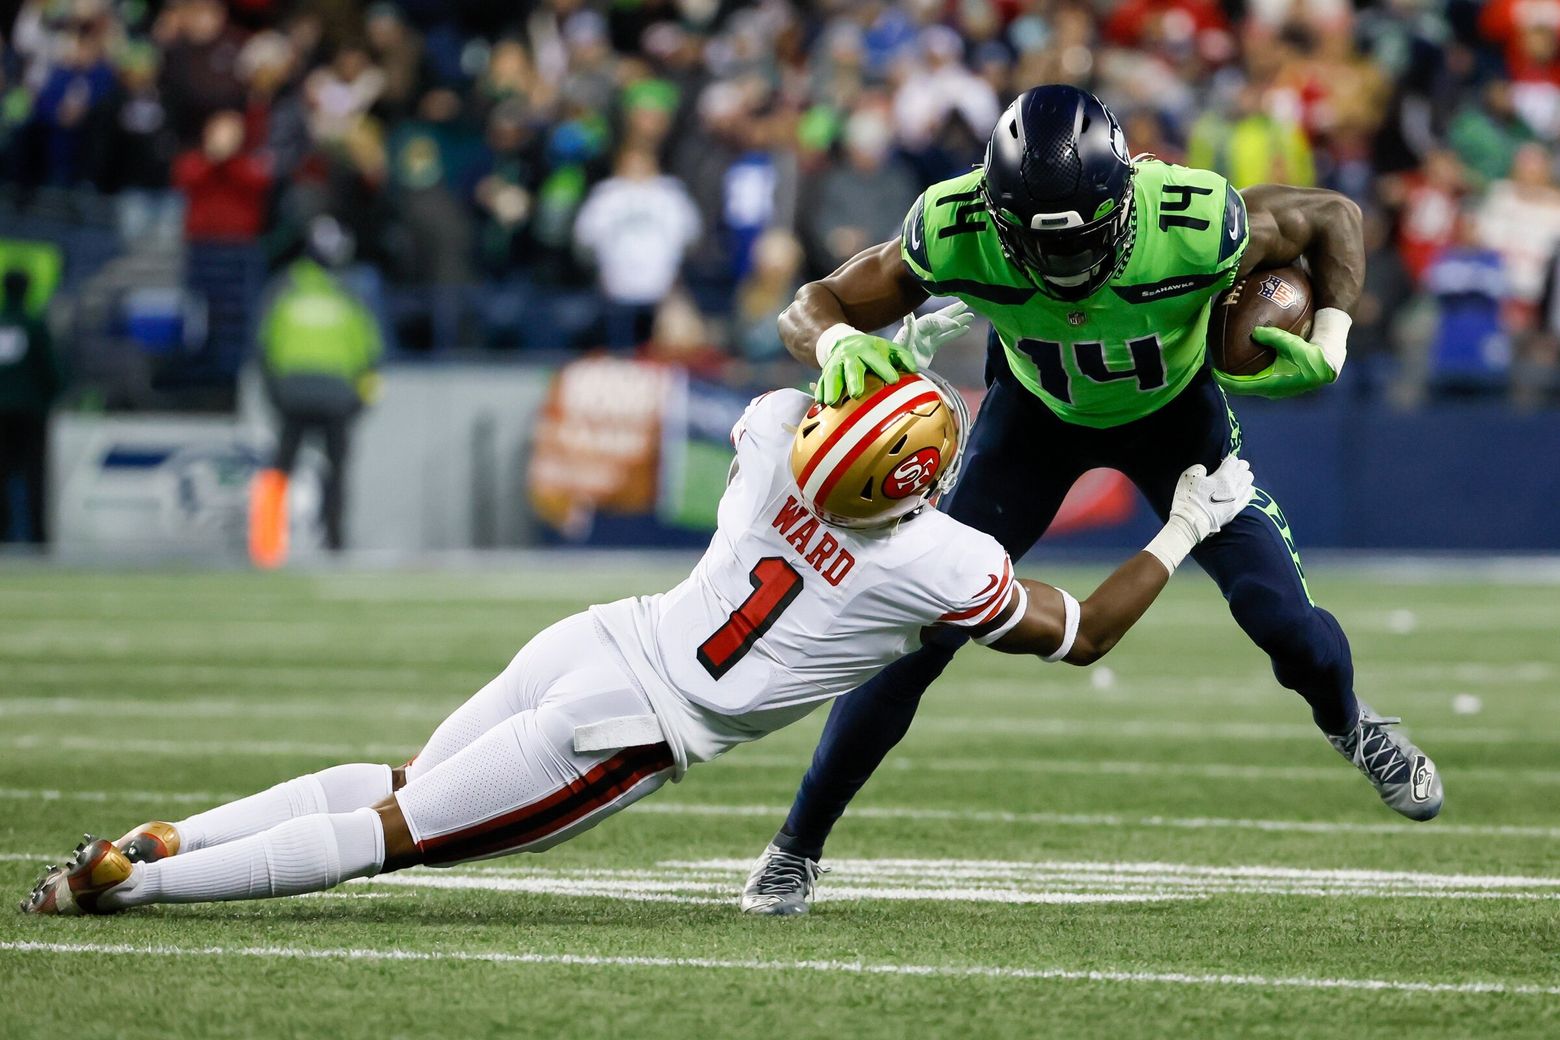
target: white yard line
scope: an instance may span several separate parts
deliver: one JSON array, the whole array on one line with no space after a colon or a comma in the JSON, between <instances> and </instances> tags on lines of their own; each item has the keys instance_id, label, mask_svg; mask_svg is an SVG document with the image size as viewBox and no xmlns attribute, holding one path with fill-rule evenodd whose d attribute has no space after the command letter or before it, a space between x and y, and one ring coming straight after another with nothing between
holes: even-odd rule
<instances>
[{"instance_id":1,"label":"white yard line","mask_svg":"<svg viewBox=\"0 0 1560 1040\"><path fill-rule=\"evenodd\" d=\"M1174 763L1002 756L982 758L895 756L886 760L880 769L886 772L980 773L985 772L1078 775L1160 776L1218 779L1258 780L1333 781L1357 785L1360 776L1345 763L1322 766L1259 766L1216 763ZM1458 767L1454 774L1457 779L1523 780L1549 784L1560 783L1560 770L1532 769L1524 767ZM806 756L751 754L740 751L720 759L720 767L806 769Z\"/></svg>"},{"instance_id":2,"label":"white yard line","mask_svg":"<svg viewBox=\"0 0 1560 1040\"><path fill-rule=\"evenodd\" d=\"M280 740L224 741L197 740L193 741L151 738L145 740L121 738L115 739L54 734L28 734L0 739L0 748L16 751L82 751L124 753L129 747L138 758L150 755L168 755L180 757L207 755L275 756L290 755L327 757L337 761L384 760L405 761L421 746L419 740L403 743L331 743Z\"/></svg>"},{"instance_id":3,"label":"white yard line","mask_svg":"<svg viewBox=\"0 0 1560 1040\"><path fill-rule=\"evenodd\" d=\"M777 972L839 973L870 976L900 976L1011 981L1070 981L1131 984L1486 995L1560 996L1560 987L1490 981L1402 980L1166 972L1082 970L1057 967L1025 967L982 965L934 965L830 960L786 961L588 955L523 951L425 951L390 948L312 948L291 946L188 946L0 941L0 951L63 955L76 954L160 957L257 958L279 960L328 960L381 962L471 962L497 964Z\"/></svg>"},{"instance_id":4,"label":"white yard line","mask_svg":"<svg viewBox=\"0 0 1560 1040\"><path fill-rule=\"evenodd\" d=\"M869 860L847 859L830 862L816 899L826 902L915 901L1041 905L1115 904L1204 899L1222 896L1533 901L1560 901L1560 878L1442 874L1256 866L1088 861ZM380 888L403 889L406 896L425 890L508 893L695 905L731 905L751 864L748 860L667 861L633 869L530 866L422 869L358 880L348 890L316 895L344 898L389 898ZM34 853L6 853L0 860L40 865L58 858Z\"/></svg>"},{"instance_id":5,"label":"white yard line","mask_svg":"<svg viewBox=\"0 0 1560 1040\"><path fill-rule=\"evenodd\" d=\"M1014 812L871 806L850 808L849 816L860 819L906 819L999 824L1031 824L1049 826L1137 827L1183 829L1237 829L1275 832L1397 834L1414 834L1424 836L1479 836L1536 838L1548 840L1560 838L1560 826L1454 824L1436 821L1422 824L1389 822L1315 821L1199 817L1125 816L1114 814L1074 814L1039 812ZM782 820L789 807L651 802L635 805L634 812L673 815L758 817Z\"/></svg>"},{"instance_id":6,"label":"white yard line","mask_svg":"<svg viewBox=\"0 0 1560 1040\"><path fill-rule=\"evenodd\" d=\"M1498 899L1516 901L1560 901L1560 877L1460 874L1251 865L1214 865L1155 862L962 860L958 859L844 859L827 861L828 872L817 893L820 900L922 900L1025 904L1154 901L1232 895L1287 896L1330 898ZM748 859L708 859L689 861L671 860L633 869L532 866L469 867L455 870L418 870L364 881L360 884L595 897L631 901L730 903L752 864Z\"/></svg>"},{"instance_id":7,"label":"white yard line","mask_svg":"<svg viewBox=\"0 0 1560 1040\"><path fill-rule=\"evenodd\" d=\"M1160 719L1111 719L1087 720L1034 717L941 716L931 713L919 715L915 724L918 731L935 730L948 733L971 733L984 736L1005 735L1128 737L1139 740L1183 742L1211 738L1257 741L1322 739L1314 726L1299 723L1184 721ZM1524 743L1553 744L1557 739L1554 734L1531 729L1487 728L1440 724L1404 727L1428 743Z\"/></svg>"},{"instance_id":8,"label":"white yard line","mask_svg":"<svg viewBox=\"0 0 1560 1040\"><path fill-rule=\"evenodd\" d=\"M39 697L0 698L0 717L87 717L118 721L135 718L181 721L200 718L227 719L321 719L406 718L427 720L431 727L460 705L458 699L430 698L428 704L396 703L396 697L381 694L373 701L324 702L278 702L117 698ZM333 698L339 691L330 686L330 694Z\"/></svg>"},{"instance_id":9,"label":"white yard line","mask_svg":"<svg viewBox=\"0 0 1560 1040\"><path fill-rule=\"evenodd\" d=\"M0 800L15 801L77 801L93 803L145 803L191 805L218 805L244 796L229 792L179 792L126 789L109 791L42 789L0 788Z\"/></svg>"},{"instance_id":10,"label":"white yard line","mask_svg":"<svg viewBox=\"0 0 1560 1040\"><path fill-rule=\"evenodd\" d=\"M973 718L924 715L916 721L916 731L994 736L1131 738L1140 741L1190 743L1211 739L1222 741L1320 741L1320 735L1312 726L1254 722L1197 724L1155 719L1090 720L1007 717ZM403 744L184 740L159 738L136 747L137 753L214 754L315 754L345 757L360 755L404 757L416 749L421 740ZM1555 744L1555 735L1534 729L1483 729L1474 727L1430 726L1411 730L1427 744ZM0 747L13 750L57 749L119 752L124 749L124 740L62 734L54 726L47 732L17 734L0 739Z\"/></svg>"},{"instance_id":11,"label":"white yard line","mask_svg":"<svg viewBox=\"0 0 1560 1040\"><path fill-rule=\"evenodd\" d=\"M604 898L622 901L732 905L742 880L734 875L729 881L699 881L674 878L650 880L569 878L553 876L496 876L416 872L372 878L363 883L419 889L487 891ZM1196 898L1198 894L1175 891L1089 891L1027 890L1009 886L854 885L840 884L819 891L819 899L853 901L868 900L973 902L1019 904L1077 904L1151 902Z\"/></svg>"},{"instance_id":12,"label":"white yard line","mask_svg":"<svg viewBox=\"0 0 1560 1040\"><path fill-rule=\"evenodd\" d=\"M377 690L379 698L408 696L403 689L410 685L441 689L459 681L462 674L494 675L507 662L496 659L488 665L385 667L372 660L353 665L260 663L237 661L172 661L159 663L93 658L81 660L7 660L6 667L17 682L60 682L100 688L116 678L144 683L163 682L173 689L192 683L298 689L336 693L343 682L361 683L368 689L347 691L356 696Z\"/></svg>"},{"instance_id":13,"label":"white yard line","mask_svg":"<svg viewBox=\"0 0 1560 1040\"><path fill-rule=\"evenodd\" d=\"M1462 836L1560 839L1560 826L1489 824L1459 824L1436 821L1421 824L1388 822L1320 821L1201 817L1127 816L1106 813L1088 814L867 806L849 809L853 819L928 820L1004 825L1077 826L1112 828L1224 829L1308 833L1412 834L1427 837ZM127 789L116 791L69 791L58 789L0 788L0 800L20 800L200 804L219 804L242 795L228 793L162 792ZM734 805L646 801L632 807L636 814L720 817L755 817L781 820L789 810L786 806Z\"/></svg>"},{"instance_id":14,"label":"white yard line","mask_svg":"<svg viewBox=\"0 0 1560 1040\"><path fill-rule=\"evenodd\" d=\"M1357 774L1342 763L1325 766L1261 766L1215 763L1168 763L1140 760L1055 759L1039 756L996 755L982 758L897 756L886 759L883 770L968 774L989 772L1067 775L1159 776L1261 781L1270 780L1358 783ZM194 701L183 705L129 701L122 703L74 700L25 702L29 699L0 699L0 717L93 714L103 714L121 718L352 718L360 712L303 705L235 705L228 702ZM252 741L165 739L135 740L138 754L195 755L317 755L349 760L366 756L403 760L415 752L418 742L358 744L279 740ZM42 750L121 751L127 737L108 738L54 733L26 733L0 738L0 747L21 751ZM1523 781L1546 784L1560 784L1560 770L1519 767L1468 767L1455 770L1455 778ZM720 768L783 769L804 770L808 761L805 755L765 754L744 749L721 760ZM391 706L379 710L381 716L431 718L438 713L410 706Z\"/></svg>"}]
</instances>

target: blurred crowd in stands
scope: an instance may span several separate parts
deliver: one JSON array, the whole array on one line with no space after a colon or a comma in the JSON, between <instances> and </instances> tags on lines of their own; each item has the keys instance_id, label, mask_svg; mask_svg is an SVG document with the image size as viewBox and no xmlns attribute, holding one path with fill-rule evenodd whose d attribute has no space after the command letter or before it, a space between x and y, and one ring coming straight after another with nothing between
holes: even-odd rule
<instances>
[{"instance_id":1,"label":"blurred crowd in stands","mask_svg":"<svg viewBox=\"0 0 1560 1040\"><path fill-rule=\"evenodd\" d=\"M1507 394L1528 405L1552 394L1560 342L1560 199L1554 148L1560 136L1560 0L815 0L393 0L27 0L0 7L0 176L15 214L50 207L110 213L127 255L240 244L275 273L303 251L322 216L354 243L343 269L385 324L390 351L636 348L710 368L769 363L783 354L773 321L800 282L891 235L923 185L969 168L1005 103L1038 82L1068 81L1092 88L1123 117L1130 149L1218 170L1240 186L1269 180L1337 188L1368 212L1369 282L1354 334L1356 384L1411 404L1428 393Z\"/></svg>"}]
</instances>

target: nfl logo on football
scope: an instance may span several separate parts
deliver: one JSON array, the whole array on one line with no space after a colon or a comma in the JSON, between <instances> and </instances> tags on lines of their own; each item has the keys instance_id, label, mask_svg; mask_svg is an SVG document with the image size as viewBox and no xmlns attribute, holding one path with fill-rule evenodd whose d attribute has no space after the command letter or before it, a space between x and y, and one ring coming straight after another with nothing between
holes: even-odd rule
<instances>
[{"instance_id":1,"label":"nfl logo on football","mask_svg":"<svg viewBox=\"0 0 1560 1040\"><path fill-rule=\"evenodd\" d=\"M1263 280L1259 288L1259 295L1271 301L1277 306L1284 309L1289 309L1298 301L1298 295L1293 287L1287 282L1276 275L1270 275Z\"/></svg>"}]
</instances>

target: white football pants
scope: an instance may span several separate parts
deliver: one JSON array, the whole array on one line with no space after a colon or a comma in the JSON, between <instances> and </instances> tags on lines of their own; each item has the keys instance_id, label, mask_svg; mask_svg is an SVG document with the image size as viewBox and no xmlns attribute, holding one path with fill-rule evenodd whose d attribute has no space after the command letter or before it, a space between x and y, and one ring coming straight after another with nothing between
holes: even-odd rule
<instances>
[{"instance_id":1,"label":"white football pants","mask_svg":"<svg viewBox=\"0 0 1560 1040\"><path fill-rule=\"evenodd\" d=\"M504 671L444 720L406 768L407 783L395 796L426 863L440 865L548 848L588 829L665 784L674 774L673 754L662 738L651 707L603 646L589 614L581 613L554 624L524 646Z\"/></svg>"}]
</instances>

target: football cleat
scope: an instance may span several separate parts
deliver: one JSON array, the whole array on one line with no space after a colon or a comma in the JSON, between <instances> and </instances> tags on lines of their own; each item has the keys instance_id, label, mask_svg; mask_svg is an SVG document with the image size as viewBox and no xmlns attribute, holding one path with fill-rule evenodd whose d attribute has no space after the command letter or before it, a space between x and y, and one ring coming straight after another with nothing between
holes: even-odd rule
<instances>
[{"instance_id":1,"label":"football cleat","mask_svg":"<svg viewBox=\"0 0 1560 1040\"><path fill-rule=\"evenodd\" d=\"M1425 821L1438 816L1443 804L1442 782L1434 762L1403 735L1388 728L1402 723L1399 717L1382 717L1361 701L1359 722L1346 735L1328 735L1329 742L1364 774L1376 788L1383 802L1399 813L1414 820Z\"/></svg>"},{"instance_id":2,"label":"football cleat","mask_svg":"<svg viewBox=\"0 0 1560 1040\"><path fill-rule=\"evenodd\" d=\"M20 906L22 913L55 916L71 916L114 913L108 909L99 909L98 901L100 897L130 878L135 865L112 843L88 834L63 866L52 866L46 871Z\"/></svg>"},{"instance_id":3,"label":"football cleat","mask_svg":"<svg viewBox=\"0 0 1560 1040\"><path fill-rule=\"evenodd\" d=\"M178 832L172 824L154 821L145 823L129 831L113 844L133 863L150 863L178 854L180 845Z\"/></svg>"},{"instance_id":4,"label":"football cleat","mask_svg":"<svg viewBox=\"0 0 1560 1040\"><path fill-rule=\"evenodd\" d=\"M743 913L777 916L788 916L808 913L818 877L827 870L814 860L782 850L771 842L754 866L741 893L740 908Z\"/></svg>"}]
</instances>

